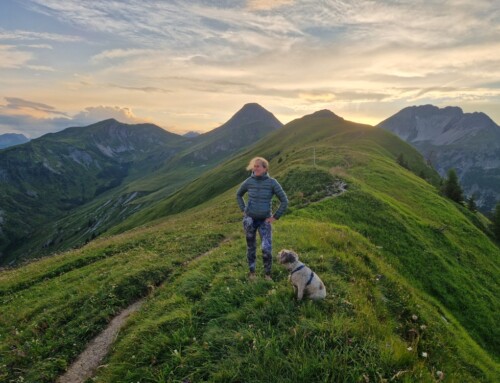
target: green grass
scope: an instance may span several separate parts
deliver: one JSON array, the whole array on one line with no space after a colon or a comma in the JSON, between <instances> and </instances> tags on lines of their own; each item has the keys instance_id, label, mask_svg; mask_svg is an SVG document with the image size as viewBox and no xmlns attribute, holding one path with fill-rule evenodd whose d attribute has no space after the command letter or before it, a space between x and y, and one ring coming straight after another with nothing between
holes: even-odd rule
<instances>
[{"instance_id":1,"label":"green grass","mask_svg":"<svg viewBox=\"0 0 500 383\"><path fill-rule=\"evenodd\" d=\"M82 250L69 253L31 264L25 267L4 272L0 276L0 298L3 313L0 317L0 351L3 361L0 367L0 378L10 379L14 376L23 376L29 381L52 381L84 348L87 342L104 328L112 317L121 309L143 296L176 273L186 260L208 251L222 240L223 236L220 232L207 230L194 224L190 234L176 230L143 230L132 237L125 235L98 242ZM189 224L183 223L185 229Z\"/></svg>"},{"instance_id":2,"label":"green grass","mask_svg":"<svg viewBox=\"0 0 500 383\"><path fill-rule=\"evenodd\" d=\"M486 220L439 196L432 173L410 146L367 126L318 120L295 121L252 149L207 172L179 192L124 222L120 230L146 224L131 231L94 241L83 248L0 273L0 381L51 382L64 371L94 335L100 332L117 312L140 297L149 297L139 312L132 315L95 379L99 382L300 382L307 381L384 382L438 382L437 371L443 371L447 382L495 382L499 380L498 329L495 318L500 313L498 283L500 250L488 236ZM271 160L271 172L290 192L291 210L274 225L274 254L282 248L292 248L323 279L329 295L323 302L296 302L284 268L273 265L273 284L260 278L254 283L248 283L241 219L234 193L247 174L242 170L253 155L263 155ZM329 198L330 185L340 179L348 183L347 193ZM410 170L397 165L396 158L403 151Z\"/></svg>"},{"instance_id":3,"label":"green grass","mask_svg":"<svg viewBox=\"0 0 500 383\"><path fill-rule=\"evenodd\" d=\"M493 381L495 365L483 350L478 347L453 319L443 322L441 309L431 298L421 296L403 282L392 269L377 259L377 249L363 238L344 227L307 220L293 220L276 225L277 246L289 246L299 251L303 260L321 275L329 293L325 302L295 302L285 271L275 264L275 283L269 283L260 278L256 283L247 282L243 238L224 244L207 257L194 261L188 270L171 283L157 290L140 312L133 317L115 345L112 354L100 371L97 381L107 382L122 381L160 382L175 381L231 381L260 382L349 381L390 379L400 373L401 381L435 381L437 371L446 371L448 381ZM458 345L459 341L474 348L473 353L464 352ZM450 336L458 344L449 344Z\"/></svg>"}]
</instances>

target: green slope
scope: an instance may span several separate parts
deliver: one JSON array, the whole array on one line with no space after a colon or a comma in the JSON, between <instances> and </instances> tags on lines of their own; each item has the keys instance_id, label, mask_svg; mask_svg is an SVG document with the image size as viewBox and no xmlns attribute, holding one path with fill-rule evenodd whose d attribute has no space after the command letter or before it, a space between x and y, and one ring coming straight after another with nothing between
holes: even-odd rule
<instances>
[{"instance_id":1,"label":"green slope","mask_svg":"<svg viewBox=\"0 0 500 383\"><path fill-rule=\"evenodd\" d=\"M163 163L189 144L188 140L181 136L167 132L157 126L149 124L127 125L112 119L84 127L68 128L60 132L45 135L28 143L3 150L0 154L0 198L2 202L0 209L3 218L0 233L0 265L6 265L27 258L52 252L58 249L56 245L69 247L67 242L74 230L63 232L63 225L51 226L54 221L66 218L83 205L98 198L110 190L114 190L122 184L154 170L154 164Z\"/></svg>"},{"instance_id":2,"label":"green slope","mask_svg":"<svg viewBox=\"0 0 500 383\"><path fill-rule=\"evenodd\" d=\"M81 246L145 207L162 200L205 172L282 125L272 114L257 104L246 104L230 120L218 128L191 139L176 135L150 124L129 125L113 120L107 120L85 127L69 128L60 132L46 135L26 145L0 153L0 196L3 202L0 211L0 264L8 265Z\"/></svg>"},{"instance_id":3,"label":"green slope","mask_svg":"<svg viewBox=\"0 0 500 383\"><path fill-rule=\"evenodd\" d=\"M239 156L213 169L144 215L125 224L130 227L156 217L158 221L125 233L98 240L81 249L0 273L0 297L3 311L0 320L0 380L53 381L117 312L141 296L149 295L146 304L128 323L99 372L96 381L108 382L225 381L267 382L340 381L375 381L438 382L438 371L444 372L444 382L495 382L499 379L497 318L499 310L499 250L485 234L481 221L438 195L436 188L415 174L436 182L436 175L413 149L390 134L368 126L333 119L310 116L291 123ZM290 212L274 225L275 254L280 248L292 248L322 277L329 294L325 302L294 302L286 271L276 264L273 270L275 282L247 283L244 240L234 193L246 175L242 169L253 155L263 155L271 159L271 174L279 179L291 199ZM412 172L398 165L395 160L403 152ZM346 192L335 197L340 179L349 184Z\"/></svg>"}]
</instances>

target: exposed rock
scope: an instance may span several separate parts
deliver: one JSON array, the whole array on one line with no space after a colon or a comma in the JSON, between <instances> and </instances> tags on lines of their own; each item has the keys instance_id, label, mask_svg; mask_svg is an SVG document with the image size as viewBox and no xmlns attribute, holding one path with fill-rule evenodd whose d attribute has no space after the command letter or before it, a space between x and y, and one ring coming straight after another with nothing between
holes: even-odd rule
<instances>
[{"instance_id":1,"label":"exposed rock","mask_svg":"<svg viewBox=\"0 0 500 383\"><path fill-rule=\"evenodd\" d=\"M455 168L465 195L470 196L474 193L477 205L484 211L490 211L494 206L496 201L500 201L500 127L484 113L464 113L459 107L447 107L441 109L431 105L409 107L404 109L377 125L396 134L419 150L436 169L442 177L446 176L449 169Z\"/></svg>"}]
</instances>

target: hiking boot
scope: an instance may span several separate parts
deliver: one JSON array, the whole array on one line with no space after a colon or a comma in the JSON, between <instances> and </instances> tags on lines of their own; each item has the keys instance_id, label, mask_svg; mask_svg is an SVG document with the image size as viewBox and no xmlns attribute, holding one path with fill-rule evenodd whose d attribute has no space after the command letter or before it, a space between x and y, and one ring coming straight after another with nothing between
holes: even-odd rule
<instances>
[{"instance_id":1,"label":"hiking boot","mask_svg":"<svg viewBox=\"0 0 500 383\"><path fill-rule=\"evenodd\" d=\"M256 275L255 272L251 272L253 271L249 272L248 277L248 278L250 281L254 281L256 279Z\"/></svg>"},{"instance_id":2,"label":"hiking boot","mask_svg":"<svg viewBox=\"0 0 500 383\"><path fill-rule=\"evenodd\" d=\"M267 274L266 276L265 274L265 280L267 281L271 281L272 283L273 280L271 276L272 275Z\"/></svg>"}]
</instances>

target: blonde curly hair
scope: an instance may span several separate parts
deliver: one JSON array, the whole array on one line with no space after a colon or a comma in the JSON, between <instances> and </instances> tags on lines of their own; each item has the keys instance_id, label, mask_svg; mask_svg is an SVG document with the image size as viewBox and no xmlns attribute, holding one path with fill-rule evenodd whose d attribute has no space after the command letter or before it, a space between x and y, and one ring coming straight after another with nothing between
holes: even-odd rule
<instances>
[{"instance_id":1,"label":"blonde curly hair","mask_svg":"<svg viewBox=\"0 0 500 383\"><path fill-rule=\"evenodd\" d=\"M252 170L254 166L255 163L258 162L267 170L269 170L269 163L265 158L261 157L255 157L251 159L246 169L247 170Z\"/></svg>"}]
</instances>

